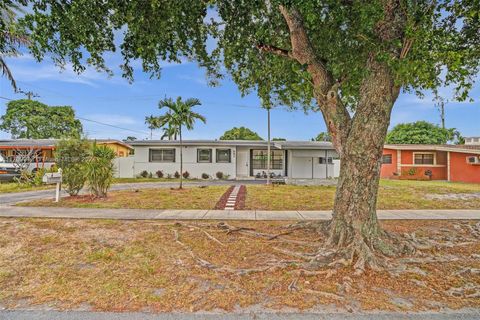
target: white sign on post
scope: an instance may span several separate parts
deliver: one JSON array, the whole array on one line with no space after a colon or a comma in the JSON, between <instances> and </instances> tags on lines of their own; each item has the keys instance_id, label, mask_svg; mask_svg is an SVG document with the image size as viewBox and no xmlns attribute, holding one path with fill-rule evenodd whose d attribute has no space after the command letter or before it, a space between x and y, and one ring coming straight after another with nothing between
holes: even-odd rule
<instances>
[{"instance_id":1,"label":"white sign on post","mask_svg":"<svg viewBox=\"0 0 480 320\"><path fill-rule=\"evenodd\" d=\"M58 172L47 173L43 176L42 181L46 184L56 184L56 191L55 202L58 202L60 197L60 191L62 180L62 169L58 168Z\"/></svg>"}]
</instances>

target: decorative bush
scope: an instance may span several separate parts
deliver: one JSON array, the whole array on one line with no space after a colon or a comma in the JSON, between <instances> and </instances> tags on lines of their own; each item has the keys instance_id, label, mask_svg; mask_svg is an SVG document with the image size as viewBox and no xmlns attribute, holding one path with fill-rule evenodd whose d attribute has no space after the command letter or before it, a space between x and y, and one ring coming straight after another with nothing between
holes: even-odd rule
<instances>
[{"instance_id":1,"label":"decorative bush","mask_svg":"<svg viewBox=\"0 0 480 320\"><path fill-rule=\"evenodd\" d=\"M153 175L150 171L148 174L148 178L153 178Z\"/></svg>"},{"instance_id":2,"label":"decorative bush","mask_svg":"<svg viewBox=\"0 0 480 320\"><path fill-rule=\"evenodd\" d=\"M417 171L417 169L415 168L410 168L408 171L408 175L412 176L416 175Z\"/></svg>"},{"instance_id":3,"label":"decorative bush","mask_svg":"<svg viewBox=\"0 0 480 320\"><path fill-rule=\"evenodd\" d=\"M172 179L172 174L167 174L167 179Z\"/></svg>"},{"instance_id":4,"label":"decorative bush","mask_svg":"<svg viewBox=\"0 0 480 320\"><path fill-rule=\"evenodd\" d=\"M191 174L187 171L183 172L182 176L183 174L183 178L188 179L190 175Z\"/></svg>"},{"instance_id":5,"label":"decorative bush","mask_svg":"<svg viewBox=\"0 0 480 320\"><path fill-rule=\"evenodd\" d=\"M174 177L178 179L179 177L180 179L180 174L177 170L174 174Z\"/></svg>"},{"instance_id":6,"label":"decorative bush","mask_svg":"<svg viewBox=\"0 0 480 320\"><path fill-rule=\"evenodd\" d=\"M145 170L144 170L138 175L143 178L147 178L148 176L148 172Z\"/></svg>"},{"instance_id":7,"label":"decorative bush","mask_svg":"<svg viewBox=\"0 0 480 320\"><path fill-rule=\"evenodd\" d=\"M50 167L50 172L57 172L58 168L62 168L62 185L65 191L71 196L77 195L82 188L83 188L86 181L85 167L91 152L91 145L86 139L69 139L67 140L62 140L57 143L55 147L55 154L54 152L56 166L51 168Z\"/></svg>"},{"instance_id":8,"label":"decorative bush","mask_svg":"<svg viewBox=\"0 0 480 320\"><path fill-rule=\"evenodd\" d=\"M85 165L85 175L91 194L97 197L106 197L108 189L109 189L113 180L114 168L112 161L115 157L114 151L106 146L97 146L95 143L92 148L92 153Z\"/></svg>"},{"instance_id":9,"label":"decorative bush","mask_svg":"<svg viewBox=\"0 0 480 320\"><path fill-rule=\"evenodd\" d=\"M164 174L162 170L158 170L157 172L156 170L156 176L159 178L163 178L164 176Z\"/></svg>"},{"instance_id":10,"label":"decorative bush","mask_svg":"<svg viewBox=\"0 0 480 320\"><path fill-rule=\"evenodd\" d=\"M208 179L211 177L206 173L202 173L201 177L203 178L201 179Z\"/></svg>"},{"instance_id":11,"label":"decorative bush","mask_svg":"<svg viewBox=\"0 0 480 320\"><path fill-rule=\"evenodd\" d=\"M219 179L223 179L224 177L224 176L223 172L220 172L220 171L216 173L216 177Z\"/></svg>"}]
</instances>

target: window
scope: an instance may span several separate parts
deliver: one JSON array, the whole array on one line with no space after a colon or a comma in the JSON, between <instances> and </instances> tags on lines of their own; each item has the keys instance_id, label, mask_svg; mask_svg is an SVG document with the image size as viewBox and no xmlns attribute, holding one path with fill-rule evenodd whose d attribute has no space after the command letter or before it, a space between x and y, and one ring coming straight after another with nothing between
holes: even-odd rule
<instances>
[{"instance_id":1,"label":"window","mask_svg":"<svg viewBox=\"0 0 480 320\"><path fill-rule=\"evenodd\" d=\"M231 150L229 149L217 149L216 152L216 162L221 163L230 163L231 161Z\"/></svg>"},{"instance_id":2,"label":"window","mask_svg":"<svg viewBox=\"0 0 480 320\"><path fill-rule=\"evenodd\" d=\"M382 163L385 164L392 164L392 154L386 154L382 156Z\"/></svg>"},{"instance_id":3,"label":"window","mask_svg":"<svg viewBox=\"0 0 480 320\"><path fill-rule=\"evenodd\" d=\"M197 162L201 162L210 163L212 162L212 149L197 149Z\"/></svg>"},{"instance_id":4,"label":"window","mask_svg":"<svg viewBox=\"0 0 480 320\"><path fill-rule=\"evenodd\" d=\"M175 149L150 149L149 152L149 161L152 162L175 162Z\"/></svg>"},{"instance_id":5,"label":"window","mask_svg":"<svg viewBox=\"0 0 480 320\"><path fill-rule=\"evenodd\" d=\"M331 157L326 158L324 157L320 157L319 159L319 163L322 164L326 164L326 163L328 159L328 164L333 164L333 158Z\"/></svg>"},{"instance_id":6,"label":"window","mask_svg":"<svg viewBox=\"0 0 480 320\"><path fill-rule=\"evenodd\" d=\"M414 164L419 165L433 165L435 161L434 160L434 154L432 153L415 153L414 156Z\"/></svg>"},{"instance_id":7,"label":"window","mask_svg":"<svg viewBox=\"0 0 480 320\"><path fill-rule=\"evenodd\" d=\"M268 155L267 150L253 150L252 164L252 168L254 169L267 170L267 165ZM270 160L270 169L274 169L279 170L283 169L283 150L272 150Z\"/></svg>"}]
</instances>

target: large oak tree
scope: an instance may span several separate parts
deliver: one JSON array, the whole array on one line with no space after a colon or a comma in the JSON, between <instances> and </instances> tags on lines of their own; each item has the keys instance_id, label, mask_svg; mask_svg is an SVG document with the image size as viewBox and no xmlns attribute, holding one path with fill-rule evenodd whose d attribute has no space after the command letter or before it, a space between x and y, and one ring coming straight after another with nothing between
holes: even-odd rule
<instances>
[{"instance_id":1,"label":"large oak tree","mask_svg":"<svg viewBox=\"0 0 480 320\"><path fill-rule=\"evenodd\" d=\"M31 52L41 60L48 51L58 63L71 62L77 71L82 71L87 63L101 69L107 69L102 53L119 49L124 59L122 66L124 76L131 79L133 72L131 61L139 59L145 72L159 76L161 60L180 62L182 58L197 60L213 81L221 78L223 70L231 76L244 94L255 90L266 108L279 104L321 112L342 164L335 201L333 218L329 228L329 244L337 248L332 255L349 259L358 270L377 265L377 256L398 254L402 249L392 236L387 235L378 225L376 207L382 149L394 104L402 90L419 93L446 85L454 86L458 99L465 99L478 71L480 46L478 0L433 1L411 0L321 0L299 1L213 0L209 1L167 0L132 1L124 0L77 0L67 1L43 0L34 2L32 14L26 17L25 24L31 34Z\"/></svg>"}]
</instances>

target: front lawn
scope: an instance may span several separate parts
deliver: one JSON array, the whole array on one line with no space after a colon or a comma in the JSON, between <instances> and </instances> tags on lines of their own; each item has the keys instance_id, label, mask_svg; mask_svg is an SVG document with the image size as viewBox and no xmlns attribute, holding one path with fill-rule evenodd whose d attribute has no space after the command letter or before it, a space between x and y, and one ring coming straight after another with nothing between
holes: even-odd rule
<instances>
[{"instance_id":1,"label":"front lawn","mask_svg":"<svg viewBox=\"0 0 480 320\"><path fill-rule=\"evenodd\" d=\"M97 199L87 196L63 197L59 203L55 203L48 199L36 200L28 202L23 202L18 205L25 206L50 206L69 207L92 208L128 208L151 209L213 209L215 205L222 195L228 188L228 186L210 186L208 187L186 187L181 190L168 188L144 189L135 190L113 191L109 192L107 198L101 199Z\"/></svg>"},{"instance_id":2,"label":"front lawn","mask_svg":"<svg viewBox=\"0 0 480 320\"><path fill-rule=\"evenodd\" d=\"M305 264L312 257L307 254L318 252L325 241L325 236L308 229L287 228L286 222L230 222L235 231L215 222L187 222L44 219L0 219L0 306L10 309L19 308L43 308L118 311L185 312L224 310L242 312L275 310L280 311L305 310L335 310L355 312L368 310L397 311L415 311L480 307L480 244L479 240L480 224L475 221L387 221L380 222L386 230L402 234L411 234L419 241L433 241L438 244L413 256L391 259L392 267L389 271L370 272L354 277L349 267L330 267L308 268Z\"/></svg>"},{"instance_id":3,"label":"front lawn","mask_svg":"<svg viewBox=\"0 0 480 320\"><path fill-rule=\"evenodd\" d=\"M178 182L181 180L178 178L128 178L114 178L113 183L117 184L118 183L135 183L154 182ZM188 178L190 179L183 179L184 182L193 181L199 181L199 179L192 179Z\"/></svg>"},{"instance_id":4,"label":"front lawn","mask_svg":"<svg viewBox=\"0 0 480 320\"><path fill-rule=\"evenodd\" d=\"M4 183L0 183L0 193L10 193L19 192L32 191L50 189L52 189L56 186L52 185L46 185L36 186L25 184L19 184L15 182L2 182Z\"/></svg>"},{"instance_id":5,"label":"front lawn","mask_svg":"<svg viewBox=\"0 0 480 320\"><path fill-rule=\"evenodd\" d=\"M378 209L480 209L480 184L470 184L428 181L382 180L380 183L378 205ZM273 210L330 210L333 206L335 191L335 186L298 186L288 185L272 186L258 185L256 186L247 186L246 209Z\"/></svg>"}]
</instances>

